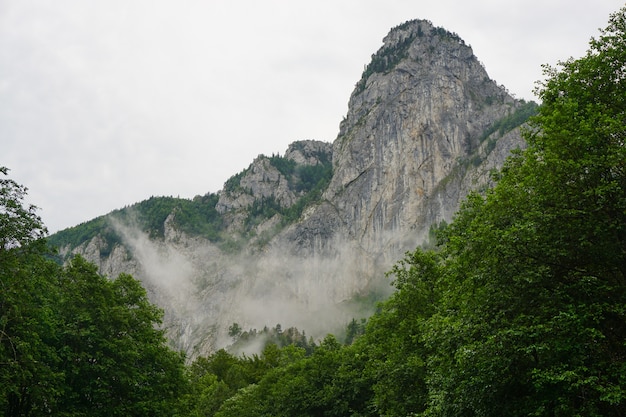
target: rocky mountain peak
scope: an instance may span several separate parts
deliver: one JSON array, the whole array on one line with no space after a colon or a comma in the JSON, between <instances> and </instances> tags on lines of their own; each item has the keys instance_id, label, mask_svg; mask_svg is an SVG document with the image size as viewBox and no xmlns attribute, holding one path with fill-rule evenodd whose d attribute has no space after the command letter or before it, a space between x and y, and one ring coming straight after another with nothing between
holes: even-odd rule
<instances>
[{"instance_id":1,"label":"rocky mountain peak","mask_svg":"<svg viewBox=\"0 0 626 417\"><path fill-rule=\"evenodd\" d=\"M468 45L456 35L423 20L414 20L396 27L385 37L383 45L368 64L350 99L348 112L340 126L340 131L333 150L334 175L324 197L333 204L344 233L360 241L362 246L376 250L409 231L415 245L432 223L450 219L465 193L460 191L462 176L450 183L450 175L460 175L459 163L479 151L486 130L498 120L512 114L521 105L491 79Z\"/></svg>"},{"instance_id":2,"label":"rocky mountain peak","mask_svg":"<svg viewBox=\"0 0 626 417\"><path fill-rule=\"evenodd\" d=\"M208 194L188 202L151 200L145 204L148 214L166 212L158 224L151 215L142 230L99 219L108 229L107 240L97 235L66 250L84 254L108 273L130 272L143 281L153 300L165 309L168 334L175 346L186 351L192 358L228 344L227 329L235 321L245 329L278 323L305 329L312 336L322 335L365 313L344 308L353 297L389 290L384 274L403 253L424 242L432 226L450 220L469 191L490 186L490 170L500 167L512 149L525 146L518 129L534 109L534 104L517 101L491 79L468 45L457 35L423 20L412 20L392 29L356 84L337 137L333 144L310 140L293 142L283 155L259 156L246 169L228 179L219 194ZM203 227L182 227L185 218L203 221ZM189 235L189 231L202 230L206 235ZM163 207L181 206L169 213Z\"/></svg>"}]
</instances>

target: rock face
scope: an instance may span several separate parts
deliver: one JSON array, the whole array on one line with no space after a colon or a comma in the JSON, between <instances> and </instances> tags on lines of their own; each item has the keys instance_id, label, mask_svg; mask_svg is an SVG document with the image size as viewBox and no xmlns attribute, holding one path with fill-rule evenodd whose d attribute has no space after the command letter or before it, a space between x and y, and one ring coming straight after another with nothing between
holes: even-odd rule
<instances>
[{"instance_id":1,"label":"rock face","mask_svg":"<svg viewBox=\"0 0 626 417\"><path fill-rule=\"evenodd\" d=\"M285 175L277 168L273 166L270 159L261 155L241 174L232 178L233 184L223 189L216 207L222 214L251 206L256 201L264 199L273 198L283 207L288 207L294 204L299 196L297 191L293 189ZM285 160L292 161L297 165L312 166L321 164L326 160L332 160L332 145L324 142L310 140L294 142L290 145L285 154Z\"/></svg>"},{"instance_id":2,"label":"rock face","mask_svg":"<svg viewBox=\"0 0 626 417\"><path fill-rule=\"evenodd\" d=\"M430 226L443 220L450 221L460 202L470 190L489 184L488 170L501 165L511 149L523 145L518 131L512 132L487 153L485 133L494 122L514 112L520 104L490 78L470 48L459 37L425 21L410 21L396 28L387 36L351 97L348 114L341 124L339 134L333 145L333 178L323 197L325 202L293 228L289 239L305 252L326 246L324 242L332 242L338 235L344 240L357 242L367 259L395 260L406 249L414 246L424 239ZM472 164L468 163L472 158L486 160Z\"/></svg>"},{"instance_id":3,"label":"rock face","mask_svg":"<svg viewBox=\"0 0 626 417\"><path fill-rule=\"evenodd\" d=\"M168 334L174 346L187 352L190 358L228 344L227 327L237 321L244 329L279 323L304 329L314 338L368 312L342 307L357 295L390 290L383 273L407 251L424 241L431 226L445 220L449 222L468 192L490 186L489 170L500 167L512 149L524 146L518 129L492 129L499 120L512 115L523 105L490 79L470 47L456 35L420 19L397 26L386 37L350 97L348 112L333 144L316 141L293 142L282 157L257 157L249 168L227 180L215 206L224 222L223 242L212 242L183 233L174 226L175 212L165 221L163 238L154 239L125 225L115 225L124 243L104 253L99 236L72 249L98 264L102 271L110 275L128 271L143 281L153 301L165 309ZM318 195L308 182L332 162L332 175ZM288 221L293 212L298 214L298 221Z\"/></svg>"}]
</instances>

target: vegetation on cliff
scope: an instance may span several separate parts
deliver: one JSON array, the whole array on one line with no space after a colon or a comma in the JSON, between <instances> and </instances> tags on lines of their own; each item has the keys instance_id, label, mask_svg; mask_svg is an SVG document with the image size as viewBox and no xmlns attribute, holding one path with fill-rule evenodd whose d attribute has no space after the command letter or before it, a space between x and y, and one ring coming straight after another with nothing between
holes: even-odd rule
<instances>
[{"instance_id":1,"label":"vegetation on cliff","mask_svg":"<svg viewBox=\"0 0 626 417\"><path fill-rule=\"evenodd\" d=\"M425 36L421 25L421 21L414 20L403 23L392 29L392 33L395 32L403 33L403 36L396 42L384 45L374 54L371 57L371 61L366 66L359 81L356 85L355 95L365 90L368 78L375 73L387 73L396 67L402 60L407 58L409 48L416 38L421 38ZM438 37L445 40L450 40L464 44L464 42L458 35L440 27L431 27L429 35ZM432 26L432 22L424 21L430 26Z\"/></svg>"},{"instance_id":2,"label":"vegetation on cliff","mask_svg":"<svg viewBox=\"0 0 626 417\"><path fill-rule=\"evenodd\" d=\"M281 226L288 225L298 220L306 207L319 201L323 192L327 187L332 176L332 162L327 154L319 154L320 163L313 165L298 164L294 161L282 156L273 154L269 159L271 165L275 167L288 182L290 189L294 190L299 196L294 204L284 207L279 204L275 197L264 198L255 200L249 209L246 223L249 227L280 213L282 219Z\"/></svg>"},{"instance_id":3,"label":"vegetation on cliff","mask_svg":"<svg viewBox=\"0 0 626 417\"><path fill-rule=\"evenodd\" d=\"M173 214L173 226L182 231L192 236L201 236L211 241L217 240L223 227L222 218L215 208L218 198L217 194L210 193L203 196L197 196L193 199L188 199L172 197L151 197L146 200L112 212L76 226L68 228L51 235L48 239L51 246L63 248L67 246L74 248L98 236L104 240L109 253L116 244L122 244L122 238L114 226L114 222L118 222L135 227L144 232L151 238L160 238L164 237L166 219ZM107 252L101 255L106 256Z\"/></svg>"},{"instance_id":4,"label":"vegetation on cliff","mask_svg":"<svg viewBox=\"0 0 626 417\"><path fill-rule=\"evenodd\" d=\"M213 242L223 243L224 239L223 231L226 226L223 213L218 212L216 206L219 200L219 194L209 193L192 199L169 197L151 197L143 201L58 232L49 237L48 241L52 247L73 249L98 237L104 241L100 254L104 257L108 256L115 246L123 243L122 237L115 226L117 223L132 227L145 233L151 239L164 238L166 219L171 218L170 226L193 237L201 237ZM258 158L265 159L283 175L292 190L298 197L292 205L285 207L280 204L274 196L256 199L250 206L242 208L246 212L245 229L249 232L253 227L277 214L281 215L281 227L290 224L298 220L306 207L317 202L328 185L332 174L332 163L330 155L321 151L313 154L320 162L316 164L300 164L279 154L268 157L262 155ZM250 172L250 167L228 179L225 183L223 192L235 194L248 192L240 184L242 178ZM297 142L291 145L295 149L300 149Z\"/></svg>"}]
</instances>

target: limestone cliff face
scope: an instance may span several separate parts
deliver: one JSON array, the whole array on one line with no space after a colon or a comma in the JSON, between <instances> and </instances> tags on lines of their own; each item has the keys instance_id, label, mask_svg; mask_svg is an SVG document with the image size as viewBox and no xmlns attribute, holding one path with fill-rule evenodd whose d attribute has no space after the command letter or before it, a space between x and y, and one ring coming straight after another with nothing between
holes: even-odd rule
<instances>
[{"instance_id":1,"label":"limestone cliff face","mask_svg":"<svg viewBox=\"0 0 626 417\"><path fill-rule=\"evenodd\" d=\"M218 211L223 214L251 206L256 201L271 198L275 199L281 207L288 207L294 204L299 197L298 193L289 182L288 178L276 167L272 165L270 158L260 154L248 168L227 182L221 193L217 206ZM332 146L324 142L310 140L294 142L290 145L285 154L285 159L293 162L297 165L315 165L322 164L324 159L332 159Z\"/></svg>"},{"instance_id":2,"label":"limestone cliff face","mask_svg":"<svg viewBox=\"0 0 626 417\"><path fill-rule=\"evenodd\" d=\"M276 157L269 158L263 155L258 156L247 169L228 180L220 194L216 208L224 217L231 234L237 235L246 231L245 221L250 217L251 208L255 205L269 204L274 203L279 208L288 208L295 204L306 192L297 182L301 179L295 171L295 167L320 166L332 161L332 145L325 142L310 140L293 142L285 153L284 158ZM254 227L254 233L258 234L269 228L279 220L278 216ZM277 166L271 162L278 159Z\"/></svg>"},{"instance_id":3,"label":"limestone cliff face","mask_svg":"<svg viewBox=\"0 0 626 417\"><path fill-rule=\"evenodd\" d=\"M355 242L372 259L380 256L393 258L424 238L431 224L444 220L449 221L468 191L488 184L488 170L501 164L510 149L521 146L522 141L518 131L511 132L501 144L487 151L484 146L488 141L484 134L494 122L514 112L519 105L504 89L492 81L470 48L457 36L425 21L412 21L399 26L390 32L350 98L348 114L341 124L338 136L333 145L333 178L324 195L325 202L299 224L290 238L299 246L309 249L322 246L319 239L330 241L336 236ZM484 162L469 164L471 158L485 158Z\"/></svg>"},{"instance_id":4,"label":"limestone cliff face","mask_svg":"<svg viewBox=\"0 0 626 417\"><path fill-rule=\"evenodd\" d=\"M343 309L344 302L359 294L390 289L383 273L407 251L424 241L432 224L450 220L469 191L490 186L489 170L501 167L510 150L524 146L518 129L494 129L498 122L523 106L490 78L470 48L456 35L422 20L408 22L391 30L368 66L350 98L349 108L333 144L309 140L292 143L282 157L258 156L247 169L226 181L215 208L223 221L222 241L212 241L183 233L176 225L176 211L165 220L163 236L156 239L123 223L114 225L122 243L109 248L100 235L69 250L82 254L99 265L102 272L112 276L128 271L144 282L152 300L166 310L166 326L173 345L187 352L190 358L228 344L227 326L237 321L244 329L279 323L304 329L312 336L323 335L364 312ZM332 177L323 171L332 164Z\"/></svg>"}]
</instances>

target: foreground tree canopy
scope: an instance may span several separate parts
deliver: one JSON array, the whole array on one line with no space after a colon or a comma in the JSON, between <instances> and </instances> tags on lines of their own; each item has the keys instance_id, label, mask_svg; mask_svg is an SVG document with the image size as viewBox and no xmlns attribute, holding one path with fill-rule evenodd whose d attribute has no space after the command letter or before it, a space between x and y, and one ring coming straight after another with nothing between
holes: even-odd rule
<instances>
[{"instance_id":1,"label":"foreground tree canopy","mask_svg":"<svg viewBox=\"0 0 626 417\"><path fill-rule=\"evenodd\" d=\"M155 329L161 318L161 312L148 302L145 290L130 275L121 275L112 281L98 274L96 267L81 258L76 258L64 268L50 260L50 253L42 239L45 229L32 207L24 207L23 200L26 188L5 177L0 183L0 409L8 416L146 416L173 415L172 407L185 385L183 357L166 346L162 331ZM8 169L1 168L2 174L7 175Z\"/></svg>"},{"instance_id":2,"label":"foreground tree canopy","mask_svg":"<svg viewBox=\"0 0 626 417\"><path fill-rule=\"evenodd\" d=\"M471 194L452 223L440 232L437 251L416 249L390 270L396 290L362 329L355 320L347 330L349 344L342 345L334 336L328 336L317 346L269 345L258 355L238 357L222 350L183 369L183 358L166 347L162 332L154 329L162 314L149 303L140 284L127 274L110 281L98 274L96 268L79 257L63 268L48 260L43 237L45 229L31 207L23 207L24 188L8 179L0 182L0 406L6 415L119 416L163 415L210 416L625 416L626 410L626 8L613 15L599 38L591 41L587 56L546 69L547 80L537 91L543 103L525 131L528 148L510 158L497 177L497 185L485 194ZM233 336L242 334L239 326L232 326Z\"/></svg>"}]
</instances>

